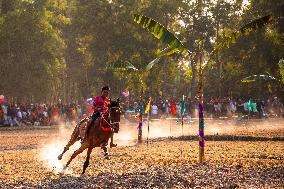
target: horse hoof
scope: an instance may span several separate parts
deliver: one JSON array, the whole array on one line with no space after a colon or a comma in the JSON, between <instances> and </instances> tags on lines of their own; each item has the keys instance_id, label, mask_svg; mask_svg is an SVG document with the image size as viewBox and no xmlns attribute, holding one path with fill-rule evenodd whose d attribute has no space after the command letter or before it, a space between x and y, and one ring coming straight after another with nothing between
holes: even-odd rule
<instances>
[{"instance_id":1,"label":"horse hoof","mask_svg":"<svg viewBox=\"0 0 284 189\"><path fill-rule=\"evenodd\" d=\"M110 148L115 147L117 147L117 144L115 144L111 143L110 146Z\"/></svg>"},{"instance_id":2,"label":"horse hoof","mask_svg":"<svg viewBox=\"0 0 284 189\"><path fill-rule=\"evenodd\" d=\"M63 155L59 155L58 158L58 160L61 160Z\"/></svg>"},{"instance_id":3,"label":"horse hoof","mask_svg":"<svg viewBox=\"0 0 284 189\"><path fill-rule=\"evenodd\" d=\"M64 171L62 170L56 174L60 177L64 176Z\"/></svg>"}]
</instances>

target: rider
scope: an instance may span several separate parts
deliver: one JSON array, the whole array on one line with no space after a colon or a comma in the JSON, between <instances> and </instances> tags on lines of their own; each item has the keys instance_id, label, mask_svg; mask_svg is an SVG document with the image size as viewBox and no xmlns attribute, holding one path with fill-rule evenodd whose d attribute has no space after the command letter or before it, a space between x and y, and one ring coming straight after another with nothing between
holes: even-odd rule
<instances>
[{"instance_id":1,"label":"rider","mask_svg":"<svg viewBox=\"0 0 284 189\"><path fill-rule=\"evenodd\" d=\"M109 93L110 89L108 86L104 86L101 91L101 95L94 98L94 102L93 105L94 111L91 117L90 116L90 120L88 123L87 129L98 117L102 116L105 119L109 118L108 117L109 110L108 105L110 104ZM116 147L117 145L113 143L113 134L112 132L111 138L110 147ZM85 136L82 141L86 138L86 133ZM108 143L104 144L107 145L107 144Z\"/></svg>"}]
</instances>

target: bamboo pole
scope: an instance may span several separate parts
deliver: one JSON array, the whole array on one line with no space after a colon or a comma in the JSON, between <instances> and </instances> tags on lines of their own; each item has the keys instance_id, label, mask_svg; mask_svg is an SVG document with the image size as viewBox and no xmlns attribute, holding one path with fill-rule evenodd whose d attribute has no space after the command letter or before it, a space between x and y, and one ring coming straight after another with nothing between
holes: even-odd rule
<instances>
[{"instance_id":1,"label":"bamboo pole","mask_svg":"<svg viewBox=\"0 0 284 189\"><path fill-rule=\"evenodd\" d=\"M184 124L184 118L183 120L184 116L182 114L182 121L181 119L182 127L182 136L184 136L184 128L183 130Z\"/></svg>"}]
</instances>

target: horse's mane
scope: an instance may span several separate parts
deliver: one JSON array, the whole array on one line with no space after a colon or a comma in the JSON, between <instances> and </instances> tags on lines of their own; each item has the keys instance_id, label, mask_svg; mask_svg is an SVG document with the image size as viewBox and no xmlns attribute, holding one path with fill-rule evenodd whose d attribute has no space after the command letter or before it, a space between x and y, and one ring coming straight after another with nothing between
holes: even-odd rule
<instances>
[{"instance_id":1,"label":"horse's mane","mask_svg":"<svg viewBox=\"0 0 284 189\"><path fill-rule=\"evenodd\" d=\"M110 105L109 103L108 108L116 107L120 107L119 99L118 97L117 101L112 101L110 98Z\"/></svg>"}]
</instances>

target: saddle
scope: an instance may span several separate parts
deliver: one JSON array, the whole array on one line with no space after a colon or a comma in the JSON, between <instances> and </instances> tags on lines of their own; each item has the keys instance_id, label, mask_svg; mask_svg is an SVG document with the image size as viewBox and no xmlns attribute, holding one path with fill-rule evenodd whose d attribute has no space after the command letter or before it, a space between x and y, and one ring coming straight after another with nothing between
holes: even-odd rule
<instances>
[{"instance_id":1,"label":"saddle","mask_svg":"<svg viewBox=\"0 0 284 189\"><path fill-rule=\"evenodd\" d=\"M87 130L91 125L88 126L88 123L91 121L90 118L85 118L85 119L81 121L78 125L79 135L81 139L85 137L86 135ZM108 123L101 118L103 117L100 117L91 124L93 125L97 123L95 122L99 122L99 127L103 132L107 132L108 133L112 131L112 129Z\"/></svg>"},{"instance_id":2,"label":"saddle","mask_svg":"<svg viewBox=\"0 0 284 189\"><path fill-rule=\"evenodd\" d=\"M101 117L98 119L100 119L99 124L100 129L104 132L111 132L112 130L111 126L109 124L109 122L108 122Z\"/></svg>"}]
</instances>

